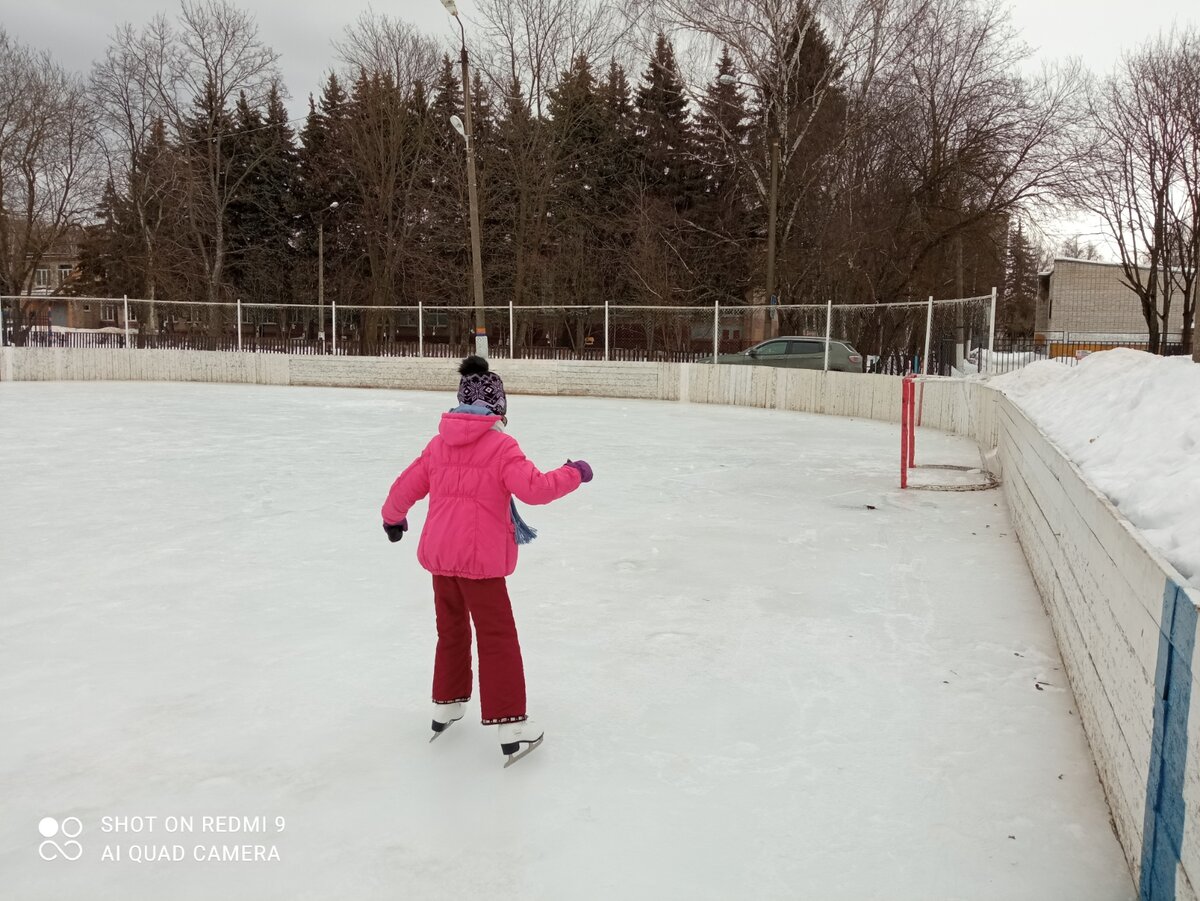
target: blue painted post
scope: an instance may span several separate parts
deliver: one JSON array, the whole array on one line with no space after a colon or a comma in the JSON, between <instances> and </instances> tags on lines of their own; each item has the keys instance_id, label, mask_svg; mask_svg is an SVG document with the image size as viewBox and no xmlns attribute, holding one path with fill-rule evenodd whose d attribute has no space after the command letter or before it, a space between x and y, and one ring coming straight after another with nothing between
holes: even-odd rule
<instances>
[{"instance_id":1,"label":"blue painted post","mask_svg":"<svg viewBox=\"0 0 1200 901\"><path fill-rule=\"evenodd\" d=\"M1176 874L1181 852L1186 812L1183 795L1187 762L1188 722L1197 621L1196 609L1183 589L1168 580L1165 588L1155 680L1156 697L1150 763L1148 775L1139 886L1139 901L1176 901Z\"/></svg>"}]
</instances>

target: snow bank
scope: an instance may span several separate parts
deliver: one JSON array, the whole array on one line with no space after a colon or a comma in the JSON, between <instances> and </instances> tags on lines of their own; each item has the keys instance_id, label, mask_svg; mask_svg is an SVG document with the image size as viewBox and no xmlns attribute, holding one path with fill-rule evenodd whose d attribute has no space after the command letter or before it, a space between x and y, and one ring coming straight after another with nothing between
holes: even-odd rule
<instances>
[{"instance_id":1,"label":"snow bank","mask_svg":"<svg viewBox=\"0 0 1200 901\"><path fill-rule=\"evenodd\" d=\"M1194 586L1200 587L1200 412L1200 366L1185 357L1161 357L1137 350L1119 348L1088 355L1075 366L1064 366L1052 361L1037 361L1017 371L989 379L989 383L1014 400L1109 499Z\"/></svg>"}]
</instances>

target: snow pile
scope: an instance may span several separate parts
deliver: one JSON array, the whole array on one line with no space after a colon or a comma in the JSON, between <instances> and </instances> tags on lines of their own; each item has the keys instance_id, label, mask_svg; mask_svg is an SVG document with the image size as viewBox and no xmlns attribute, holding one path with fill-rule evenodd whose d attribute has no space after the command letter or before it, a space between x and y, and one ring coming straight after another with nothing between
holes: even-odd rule
<instances>
[{"instance_id":1,"label":"snow pile","mask_svg":"<svg viewBox=\"0 0 1200 901\"><path fill-rule=\"evenodd\" d=\"M993 352L980 347L971 351L963 362L962 368L969 373L1003 373L1015 370L1038 361L1046 361L1047 357L1045 351ZM1061 359L1062 362L1075 363L1073 359Z\"/></svg>"},{"instance_id":2,"label":"snow pile","mask_svg":"<svg viewBox=\"0 0 1200 901\"><path fill-rule=\"evenodd\" d=\"M1066 367L1051 361L1035 362L1015 372L992 378L989 383L1011 397L1145 536L1193 585L1200 586L1200 366L1185 357L1161 357L1135 350L1119 348L1089 355L1076 366Z\"/></svg>"}]
</instances>

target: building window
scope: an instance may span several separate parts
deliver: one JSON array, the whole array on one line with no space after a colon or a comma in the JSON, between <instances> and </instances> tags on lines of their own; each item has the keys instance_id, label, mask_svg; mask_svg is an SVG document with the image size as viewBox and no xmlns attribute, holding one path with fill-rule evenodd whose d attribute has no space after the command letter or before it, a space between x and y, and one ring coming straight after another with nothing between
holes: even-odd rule
<instances>
[{"instance_id":1,"label":"building window","mask_svg":"<svg viewBox=\"0 0 1200 901\"><path fill-rule=\"evenodd\" d=\"M58 270L59 284L62 285L67 283L70 279L73 269L72 265L60 264Z\"/></svg>"},{"instance_id":2,"label":"building window","mask_svg":"<svg viewBox=\"0 0 1200 901\"><path fill-rule=\"evenodd\" d=\"M35 287L48 287L50 282L50 272L48 268L37 268L35 272Z\"/></svg>"},{"instance_id":3,"label":"building window","mask_svg":"<svg viewBox=\"0 0 1200 901\"><path fill-rule=\"evenodd\" d=\"M83 312L86 313L90 313L91 311L91 304L83 304Z\"/></svg>"},{"instance_id":4,"label":"building window","mask_svg":"<svg viewBox=\"0 0 1200 901\"><path fill-rule=\"evenodd\" d=\"M116 322L116 308L114 304L103 304L101 307L101 321L106 322Z\"/></svg>"}]
</instances>

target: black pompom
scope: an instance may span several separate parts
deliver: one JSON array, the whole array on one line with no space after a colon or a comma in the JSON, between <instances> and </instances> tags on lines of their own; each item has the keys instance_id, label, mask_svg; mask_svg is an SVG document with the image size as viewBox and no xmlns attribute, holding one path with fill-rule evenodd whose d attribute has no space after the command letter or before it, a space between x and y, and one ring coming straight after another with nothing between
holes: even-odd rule
<instances>
[{"instance_id":1,"label":"black pompom","mask_svg":"<svg viewBox=\"0 0 1200 901\"><path fill-rule=\"evenodd\" d=\"M471 355L464 359L459 369L460 376L466 376L476 374L486 374L489 370L488 362L485 358L475 355Z\"/></svg>"}]
</instances>

